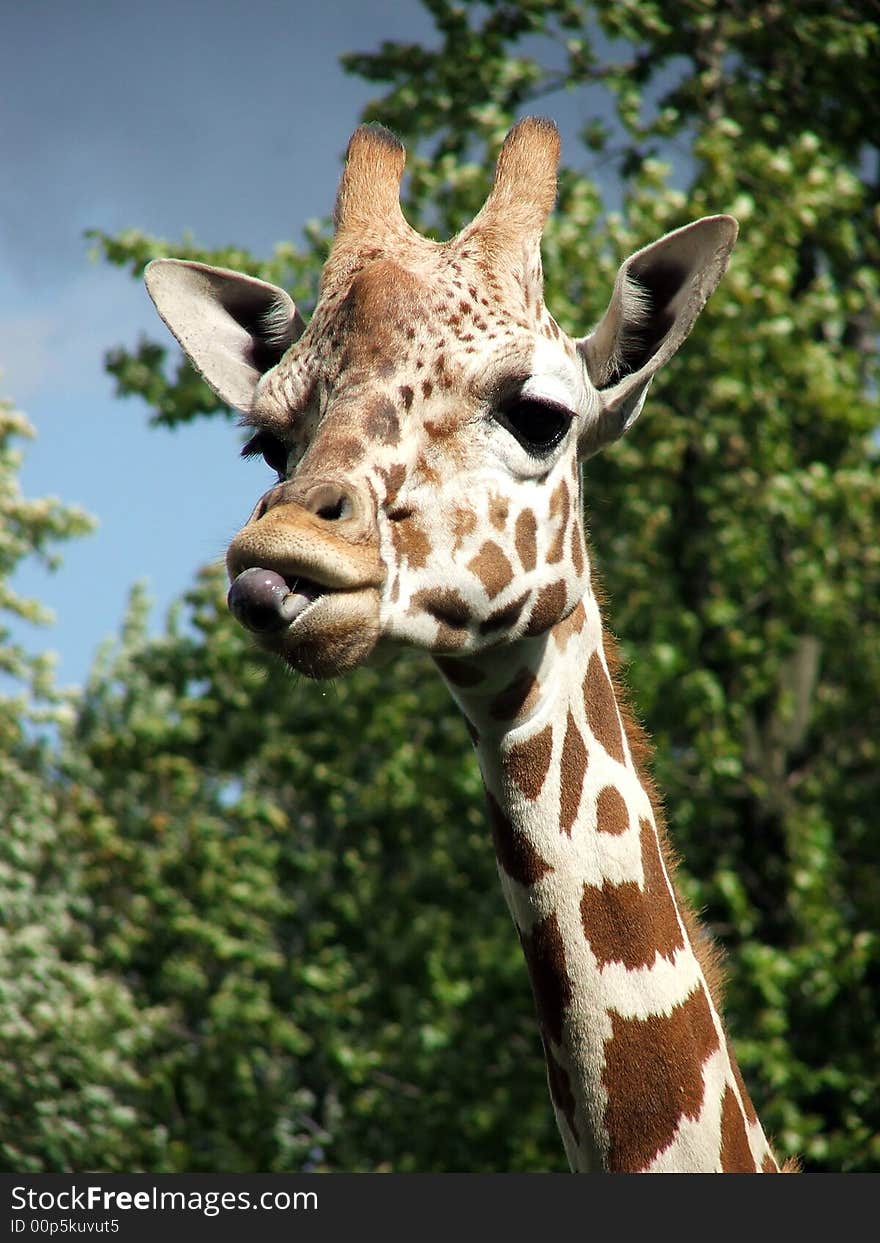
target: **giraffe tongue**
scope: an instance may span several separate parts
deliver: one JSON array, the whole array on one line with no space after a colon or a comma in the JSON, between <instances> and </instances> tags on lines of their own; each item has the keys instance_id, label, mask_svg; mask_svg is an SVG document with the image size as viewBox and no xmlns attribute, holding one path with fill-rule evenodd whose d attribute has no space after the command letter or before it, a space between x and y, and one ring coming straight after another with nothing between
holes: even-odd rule
<instances>
[{"instance_id":1,"label":"giraffe tongue","mask_svg":"<svg viewBox=\"0 0 880 1243\"><path fill-rule=\"evenodd\" d=\"M240 623L251 631L262 632L281 629L290 624L323 591L318 585L306 579L295 578L292 586L280 575L274 571L252 566L237 576L229 590L227 601L229 609Z\"/></svg>"}]
</instances>

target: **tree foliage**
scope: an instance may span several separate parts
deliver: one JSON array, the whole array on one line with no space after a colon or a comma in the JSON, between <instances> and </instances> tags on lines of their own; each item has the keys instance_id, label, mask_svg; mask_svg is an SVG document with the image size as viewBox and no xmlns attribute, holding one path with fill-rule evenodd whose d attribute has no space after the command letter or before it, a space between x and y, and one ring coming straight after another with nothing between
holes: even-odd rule
<instances>
[{"instance_id":1,"label":"tree foliage","mask_svg":"<svg viewBox=\"0 0 880 1243\"><path fill-rule=\"evenodd\" d=\"M123 978L107 970L89 931L90 898L80 882L78 857L61 849L65 795L50 737L72 714L72 705L54 688L50 658L30 656L12 637L10 622L46 623L48 616L36 601L23 597L10 586L10 577L28 555L51 565L57 556L53 545L86 532L92 524L83 511L50 498L24 498L18 483L21 439L33 436L32 426L6 402L0 402L0 616L0 657L3 687L0 705L0 912L0 1166L21 1172L95 1167L119 1171L150 1158L152 1137L144 1127L138 1106L144 1087L138 1060L152 1045L155 1017L132 993Z\"/></svg>"},{"instance_id":2,"label":"tree foliage","mask_svg":"<svg viewBox=\"0 0 880 1243\"><path fill-rule=\"evenodd\" d=\"M348 69L384 87L367 114L394 127L413 149L406 210L415 224L448 236L480 206L500 138L522 111L553 111L555 91L583 99L583 147L569 152L544 250L549 304L567 330L582 332L601 314L619 261L638 246L700 214L732 210L742 226L733 266L682 354L659 377L635 432L586 470L587 519L637 708L657 742L655 766L690 894L729 953L728 1018L766 1128L809 1169L871 1170L880 1164L877 819L880 734L880 563L876 361L880 168L873 102L879 25L857 3L703 0L512 0L508 3L424 0L437 29L433 48L392 43L346 59ZM105 1094L105 1117L74 1144L52 1144L48 1127L25 1129L4 1159L37 1168L262 1169L562 1169L524 972L499 895L466 733L425 660L410 654L326 688L293 681L252 652L225 614L217 572L205 571L159 640L147 639L140 595L117 649L100 662L50 765L30 769L35 846L18 860L21 874L42 876L51 855L75 938L46 927L58 1008L73 1004L83 1023L82 1081ZM149 257L171 253L250 271L312 301L327 231L318 229L267 259L127 234L96 239L109 260L138 274ZM146 342L108 358L121 393L144 396L163 425L228 414L169 346ZM0 1109L83 1116L52 1087L61 1051L51 1056L0 1088Z\"/></svg>"}]
</instances>

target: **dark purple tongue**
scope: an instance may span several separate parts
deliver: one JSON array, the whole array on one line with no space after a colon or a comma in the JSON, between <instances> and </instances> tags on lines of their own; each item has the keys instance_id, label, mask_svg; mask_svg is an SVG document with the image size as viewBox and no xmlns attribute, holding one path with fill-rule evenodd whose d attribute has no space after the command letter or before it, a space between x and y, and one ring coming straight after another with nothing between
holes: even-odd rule
<instances>
[{"instance_id":1,"label":"dark purple tongue","mask_svg":"<svg viewBox=\"0 0 880 1243\"><path fill-rule=\"evenodd\" d=\"M234 581L228 593L227 601L229 609L242 625L254 632L265 632L285 627L320 593L315 585L304 581L296 583L296 589L292 590L284 578L275 571L253 567L242 572Z\"/></svg>"}]
</instances>

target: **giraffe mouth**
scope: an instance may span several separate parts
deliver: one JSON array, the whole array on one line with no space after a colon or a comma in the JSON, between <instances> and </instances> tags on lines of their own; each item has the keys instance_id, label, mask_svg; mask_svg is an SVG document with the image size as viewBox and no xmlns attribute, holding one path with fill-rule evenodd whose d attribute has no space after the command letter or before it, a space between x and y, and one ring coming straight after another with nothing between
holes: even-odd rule
<instances>
[{"instance_id":1,"label":"giraffe mouth","mask_svg":"<svg viewBox=\"0 0 880 1243\"><path fill-rule=\"evenodd\" d=\"M378 582L382 580L379 566L368 565L362 574L349 563L326 564L310 547L308 559L272 556L273 569L261 563L267 550L238 548L233 545L227 559L232 581L227 598L229 610L260 648L278 657L298 672L315 679L337 677L365 662L374 648L381 634Z\"/></svg>"},{"instance_id":2,"label":"giraffe mouth","mask_svg":"<svg viewBox=\"0 0 880 1243\"><path fill-rule=\"evenodd\" d=\"M282 573L259 566L250 566L236 575L228 594L229 609L261 648L281 658L296 671L314 679L337 677L364 663L380 638L379 594L376 586L332 587L295 572Z\"/></svg>"},{"instance_id":3,"label":"giraffe mouth","mask_svg":"<svg viewBox=\"0 0 880 1243\"><path fill-rule=\"evenodd\" d=\"M250 567L236 576L227 595L227 605L237 621L252 633L264 635L288 628L318 599L333 590L304 576L284 576L275 571L259 567Z\"/></svg>"}]
</instances>

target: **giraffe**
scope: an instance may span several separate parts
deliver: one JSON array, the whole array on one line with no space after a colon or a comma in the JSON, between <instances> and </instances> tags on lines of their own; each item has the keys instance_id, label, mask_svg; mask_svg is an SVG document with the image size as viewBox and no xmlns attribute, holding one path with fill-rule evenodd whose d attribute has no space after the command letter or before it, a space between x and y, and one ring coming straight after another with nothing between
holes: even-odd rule
<instances>
[{"instance_id":1,"label":"giraffe","mask_svg":"<svg viewBox=\"0 0 880 1243\"><path fill-rule=\"evenodd\" d=\"M668 234L623 262L602 321L582 339L566 335L544 305L540 243L555 197L560 138L552 121L527 117L510 131L498 157L492 190L475 219L449 242L430 242L407 224L398 199L406 152L381 126L361 126L350 140L334 213L335 235L308 326L286 292L256 279L191 261L159 258L148 266L145 282L160 315L202 376L253 433L242 452L262 456L278 477L228 547L229 608L258 644L310 678L335 678L399 643L428 650L464 716L482 774L499 875L531 979L552 1104L569 1162L574 1171L667 1172L776 1172L780 1169L748 1094L721 1020L717 969L711 944L678 894L660 806L643 763L644 743L616 685L613 643L605 629L583 529L581 462L623 435L637 419L653 375L677 351L727 267L738 228L731 216L709 216Z\"/></svg>"}]
</instances>

